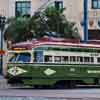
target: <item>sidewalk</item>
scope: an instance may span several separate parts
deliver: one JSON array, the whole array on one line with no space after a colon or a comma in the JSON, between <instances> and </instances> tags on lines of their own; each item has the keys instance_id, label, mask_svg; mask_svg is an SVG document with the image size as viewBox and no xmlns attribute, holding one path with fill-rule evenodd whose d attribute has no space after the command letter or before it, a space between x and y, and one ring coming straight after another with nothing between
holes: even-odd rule
<instances>
[{"instance_id":1,"label":"sidewalk","mask_svg":"<svg viewBox=\"0 0 100 100\"><path fill-rule=\"evenodd\" d=\"M0 76L0 89L3 89L8 88L7 81L1 74Z\"/></svg>"}]
</instances>

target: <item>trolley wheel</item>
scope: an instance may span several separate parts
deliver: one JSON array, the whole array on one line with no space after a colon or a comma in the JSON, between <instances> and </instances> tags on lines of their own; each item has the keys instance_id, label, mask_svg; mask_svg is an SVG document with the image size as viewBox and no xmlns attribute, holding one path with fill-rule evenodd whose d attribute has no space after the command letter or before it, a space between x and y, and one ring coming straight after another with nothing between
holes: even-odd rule
<instances>
[{"instance_id":1,"label":"trolley wheel","mask_svg":"<svg viewBox=\"0 0 100 100\"><path fill-rule=\"evenodd\" d=\"M72 89L76 87L76 81L74 80L70 80L69 83L69 88Z\"/></svg>"},{"instance_id":2,"label":"trolley wheel","mask_svg":"<svg viewBox=\"0 0 100 100\"><path fill-rule=\"evenodd\" d=\"M54 85L56 89L65 89L69 88L68 81L64 80L56 82L56 84Z\"/></svg>"},{"instance_id":3,"label":"trolley wheel","mask_svg":"<svg viewBox=\"0 0 100 100\"><path fill-rule=\"evenodd\" d=\"M99 80L100 79L96 78L94 80L94 85L99 85L100 83L99 84Z\"/></svg>"}]
</instances>

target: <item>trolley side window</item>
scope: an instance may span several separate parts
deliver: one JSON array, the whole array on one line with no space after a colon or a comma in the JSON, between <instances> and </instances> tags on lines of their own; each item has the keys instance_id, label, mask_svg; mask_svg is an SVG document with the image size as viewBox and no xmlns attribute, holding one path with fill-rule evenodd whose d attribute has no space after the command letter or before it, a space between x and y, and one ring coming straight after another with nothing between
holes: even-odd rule
<instances>
[{"instance_id":1,"label":"trolley side window","mask_svg":"<svg viewBox=\"0 0 100 100\"><path fill-rule=\"evenodd\" d=\"M61 56L55 56L54 58L54 62L61 62Z\"/></svg>"},{"instance_id":2,"label":"trolley side window","mask_svg":"<svg viewBox=\"0 0 100 100\"><path fill-rule=\"evenodd\" d=\"M98 63L100 63L100 57L98 57L97 60Z\"/></svg>"},{"instance_id":3,"label":"trolley side window","mask_svg":"<svg viewBox=\"0 0 100 100\"><path fill-rule=\"evenodd\" d=\"M52 56L48 55L45 55L44 58L44 62L52 62Z\"/></svg>"},{"instance_id":4,"label":"trolley side window","mask_svg":"<svg viewBox=\"0 0 100 100\"><path fill-rule=\"evenodd\" d=\"M64 62L64 63L69 61L69 60L68 56L62 56L62 62Z\"/></svg>"},{"instance_id":5,"label":"trolley side window","mask_svg":"<svg viewBox=\"0 0 100 100\"><path fill-rule=\"evenodd\" d=\"M84 62L90 62L90 57L84 57Z\"/></svg>"},{"instance_id":6,"label":"trolley side window","mask_svg":"<svg viewBox=\"0 0 100 100\"><path fill-rule=\"evenodd\" d=\"M81 56L77 56L77 62L83 62L83 57Z\"/></svg>"},{"instance_id":7,"label":"trolley side window","mask_svg":"<svg viewBox=\"0 0 100 100\"><path fill-rule=\"evenodd\" d=\"M75 62L76 61L76 57L74 56L70 56L70 62Z\"/></svg>"}]
</instances>

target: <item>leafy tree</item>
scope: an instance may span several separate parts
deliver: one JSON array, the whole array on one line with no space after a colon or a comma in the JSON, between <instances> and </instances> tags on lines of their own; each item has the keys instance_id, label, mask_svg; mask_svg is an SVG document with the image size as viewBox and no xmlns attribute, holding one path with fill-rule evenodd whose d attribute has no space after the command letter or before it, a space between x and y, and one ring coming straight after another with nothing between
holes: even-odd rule
<instances>
[{"instance_id":1,"label":"leafy tree","mask_svg":"<svg viewBox=\"0 0 100 100\"><path fill-rule=\"evenodd\" d=\"M77 27L76 27L74 22L70 22L68 21L63 13L64 9L61 9L59 10L52 6L53 7L49 7L42 12L41 11L37 12L31 17L22 17L12 18L8 20L8 26L6 30L4 35L5 39L6 40L10 39L11 40L14 42L19 42L28 40L34 38L40 38L46 35L48 36L60 38L76 39L80 39L80 38Z\"/></svg>"},{"instance_id":2,"label":"leafy tree","mask_svg":"<svg viewBox=\"0 0 100 100\"><path fill-rule=\"evenodd\" d=\"M8 19L8 27L6 28L4 36L5 40L12 40L12 42L17 42L24 41L31 38L32 36L32 34L30 30L29 25L30 18L22 17L17 17L19 18L14 18Z\"/></svg>"},{"instance_id":3,"label":"leafy tree","mask_svg":"<svg viewBox=\"0 0 100 100\"><path fill-rule=\"evenodd\" d=\"M49 31L57 32L56 37L71 38L69 39L73 38L76 39L80 39L80 38L77 27L76 27L74 22L70 22L68 21L63 13L63 12L65 9L58 10L53 7L48 7L44 12L45 16L47 19L47 23Z\"/></svg>"}]
</instances>

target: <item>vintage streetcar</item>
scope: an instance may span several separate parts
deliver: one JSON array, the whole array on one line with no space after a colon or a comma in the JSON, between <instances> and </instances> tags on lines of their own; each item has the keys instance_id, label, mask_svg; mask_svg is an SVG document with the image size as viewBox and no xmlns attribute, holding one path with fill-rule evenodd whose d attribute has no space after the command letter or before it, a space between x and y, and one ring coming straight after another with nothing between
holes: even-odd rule
<instances>
[{"instance_id":1,"label":"vintage streetcar","mask_svg":"<svg viewBox=\"0 0 100 100\"><path fill-rule=\"evenodd\" d=\"M74 87L78 84L91 85L99 85L100 83L100 45L89 44L85 44L81 43L78 41L71 41L69 42L68 40L51 38L43 38L39 40L34 40L20 43L14 44L13 43L12 48L8 50L7 72L6 77L7 79L9 84L13 85L15 84L19 84L23 86L32 86L36 88L42 87L61 88L76 88Z\"/></svg>"}]
</instances>

